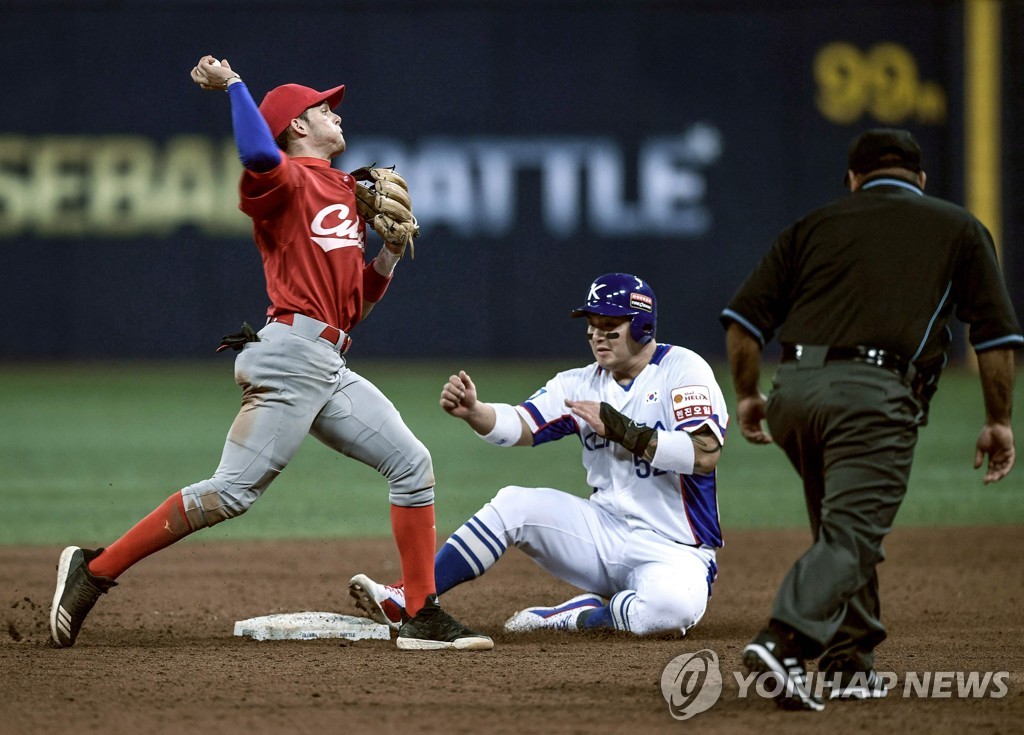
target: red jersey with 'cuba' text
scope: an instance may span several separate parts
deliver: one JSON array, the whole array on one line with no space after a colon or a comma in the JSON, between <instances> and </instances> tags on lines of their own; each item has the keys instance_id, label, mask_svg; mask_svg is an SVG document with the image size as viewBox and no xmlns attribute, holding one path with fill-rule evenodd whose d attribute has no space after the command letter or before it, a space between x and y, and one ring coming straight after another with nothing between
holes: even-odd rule
<instances>
[{"instance_id":1,"label":"red jersey with 'cuba' text","mask_svg":"<svg viewBox=\"0 0 1024 735\"><path fill-rule=\"evenodd\" d=\"M255 241L262 257L268 295L271 302L267 317L297 313L319 320L348 332L358 321L362 311L365 234L365 223L356 210L355 182L350 175L333 168L328 160L302 157L290 158L282 152L280 165L266 172L243 171L240 186L240 209L253 219Z\"/></svg>"}]
</instances>

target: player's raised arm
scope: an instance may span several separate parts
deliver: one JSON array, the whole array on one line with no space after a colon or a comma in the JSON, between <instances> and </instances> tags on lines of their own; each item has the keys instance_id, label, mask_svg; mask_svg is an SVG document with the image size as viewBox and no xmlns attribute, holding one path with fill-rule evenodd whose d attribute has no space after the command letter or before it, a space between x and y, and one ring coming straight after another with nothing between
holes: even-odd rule
<instances>
[{"instance_id":1,"label":"player's raised arm","mask_svg":"<svg viewBox=\"0 0 1024 735\"><path fill-rule=\"evenodd\" d=\"M269 171L281 163L281 152L265 120L239 74L232 69L227 59L219 60L209 54L199 60L191 73L192 80L203 89L215 91L227 91L231 101L233 131L241 162L245 168L254 171Z\"/></svg>"},{"instance_id":2,"label":"player's raised arm","mask_svg":"<svg viewBox=\"0 0 1024 735\"><path fill-rule=\"evenodd\" d=\"M469 375L464 370L455 375L451 375L443 387L440 398L440 407L454 417L464 420L482 439L499 446L529 446L533 444L533 437L527 425L511 405L500 403L487 403L479 401L476 387Z\"/></svg>"}]
</instances>

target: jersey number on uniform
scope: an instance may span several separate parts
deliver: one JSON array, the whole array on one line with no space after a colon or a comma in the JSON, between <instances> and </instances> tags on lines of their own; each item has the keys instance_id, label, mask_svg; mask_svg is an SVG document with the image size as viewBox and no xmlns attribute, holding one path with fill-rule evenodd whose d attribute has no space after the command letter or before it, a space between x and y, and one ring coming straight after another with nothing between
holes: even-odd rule
<instances>
[{"instance_id":1,"label":"jersey number on uniform","mask_svg":"<svg viewBox=\"0 0 1024 735\"><path fill-rule=\"evenodd\" d=\"M660 470L652 467L650 463L647 461L634 455L633 458L634 467L636 476L641 479L644 479L652 475L652 469L654 477L667 474L667 471Z\"/></svg>"}]
</instances>

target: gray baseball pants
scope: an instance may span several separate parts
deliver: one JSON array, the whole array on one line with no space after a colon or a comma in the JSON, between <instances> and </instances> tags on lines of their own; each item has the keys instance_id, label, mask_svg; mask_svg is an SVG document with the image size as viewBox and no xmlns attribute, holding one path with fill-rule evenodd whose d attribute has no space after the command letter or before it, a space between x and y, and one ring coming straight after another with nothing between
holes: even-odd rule
<instances>
[{"instance_id":1,"label":"gray baseball pants","mask_svg":"<svg viewBox=\"0 0 1024 735\"><path fill-rule=\"evenodd\" d=\"M391 504L410 507L432 505L434 480L430 453L405 425L397 409L373 384L348 368L336 345L319 336L326 324L297 314L293 325L272 322L259 331L260 341L245 344L235 361L235 379L243 391L242 406L229 431L218 468L211 478L182 489L185 513L194 531L245 513L287 465L308 433L338 452L375 468L389 483Z\"/></svg>"}]
</instances>

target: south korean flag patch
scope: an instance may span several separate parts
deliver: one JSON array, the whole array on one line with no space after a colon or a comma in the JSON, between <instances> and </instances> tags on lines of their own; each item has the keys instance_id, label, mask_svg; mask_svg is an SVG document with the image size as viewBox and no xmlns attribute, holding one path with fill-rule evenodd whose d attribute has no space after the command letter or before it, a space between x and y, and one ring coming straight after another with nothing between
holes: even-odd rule
<instances>
[{"instance_id":1,"label":"south korean flag patch","mask_svg":"<svg viewBox=\"0 0 1024 735\"><path fill-rule=\"evenodd\" d=\"M672 390L671 399L672 408L676 422L686 422L695 419L709 419L712 415L711 395L708 386L694 385L677 388Z\"/></svg>"}]
</instances>

